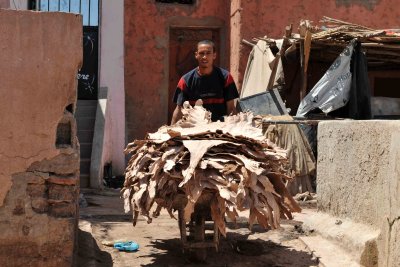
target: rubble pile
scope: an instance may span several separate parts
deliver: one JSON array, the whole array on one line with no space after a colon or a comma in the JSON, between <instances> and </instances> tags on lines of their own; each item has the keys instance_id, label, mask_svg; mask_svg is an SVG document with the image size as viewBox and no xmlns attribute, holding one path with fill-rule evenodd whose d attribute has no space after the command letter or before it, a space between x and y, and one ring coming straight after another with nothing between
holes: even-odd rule
<instances>
[{"instance_id":1,"label":"rubble pile","mask_svg":"<svg viewBox=\"0 0 400 267\"><path fill-rule=\"evenodd\" d=\"M192 107L185 103L183 110L183 119L173 126L163 126L155 133L149 134L145 140L136 140L128 145L125 152L132 154L126 170L124 187L122 191L125 203L125 212L133 211L133 223L136 224L139 214L145 217L148 223L152 221L150 211L155 201L159 205L153 215L157 215L161 208L166 208L172 218L174 210L178 209L183 212L185 221L189 222L196 204L204 204L211 207L211 216L223 235L225 235L225 214L233 221L238 217L237 211L249 210L249 222L251 227L256 221L265 228L277 228L281 217L292 218L291 212L300 211L300 208L285 188L284 181L291 178L286 175L287 167L286 151L281 149L264 137L261 129L253 126L253 116L250 112L226 117L224 122L210 122L211 114L201 106ZM204 193L212 196L207 203L202 203Z\"/></svg>"}]
</instances>

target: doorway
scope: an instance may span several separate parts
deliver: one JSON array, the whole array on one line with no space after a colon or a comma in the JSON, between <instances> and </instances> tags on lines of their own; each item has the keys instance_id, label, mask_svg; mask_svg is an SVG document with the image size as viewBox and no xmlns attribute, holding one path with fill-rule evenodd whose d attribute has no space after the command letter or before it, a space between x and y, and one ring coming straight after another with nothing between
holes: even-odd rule
<instances>
[{"instance_id":1,"label":"doorway","mask_svg":"<svg viewBox=\"0 0 400 267\"><path fill-rule=\"evenodd\" d=\"M168 110L168 124L171 120L175 105L173 102L173 96L180 78L187 72L191 70L197 66L197 62L194 56L197 43L202 40L211 40L215 43L217 55L215 62L218 66L220 62L220 30L217 28L172 28L170 31L169 56L169 77Z\"/></svg>"}]
</instances>

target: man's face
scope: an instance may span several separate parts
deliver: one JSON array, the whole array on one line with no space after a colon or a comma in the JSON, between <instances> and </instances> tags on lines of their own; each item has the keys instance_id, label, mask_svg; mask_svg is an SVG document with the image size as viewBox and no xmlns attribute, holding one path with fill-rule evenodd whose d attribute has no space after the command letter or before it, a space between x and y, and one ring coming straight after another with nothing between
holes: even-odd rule
<instances>
[{"instance_id":1,"label":"man's face","mask_svg":"<svg viewBox=\"0 0 400 267\"><path fill-rule=\"evenodd\" d=\"M216 54L211 45L205 44L200 44L197 48L197 50L195 54L195 58L196 58L198 62L200 67L205 68L212 67L213 63L216 58Z\"/></svg>"}]
</instances>

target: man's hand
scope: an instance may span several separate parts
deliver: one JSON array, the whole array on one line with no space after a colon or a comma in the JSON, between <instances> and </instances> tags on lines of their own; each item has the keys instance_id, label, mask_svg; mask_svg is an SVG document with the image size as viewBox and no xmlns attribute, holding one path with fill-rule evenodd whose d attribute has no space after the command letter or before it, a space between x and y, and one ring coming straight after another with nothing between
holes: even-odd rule
<instances>
[{"instance_id":1,"label":"man's hand","mask_svg":"<svg viewBox=\"0 0 400 267\"><path fill-rule=\"evenodd\" d=\"M171 125L173 125L179 120L182 118L182 110L181 112L182 107L178 105L177 105L173 113L171 121Z\"/></svg>"},{"instance_id":2,"label":"man's hand","mask_svg":"<svg viewBox=\"0 0 400 267\"><path fill-rule=\"evenodd\" d=\"M227 113L228 117L229 115L233 115L236 114L235 101L236 100L230 100L226 102Z\"/></svg>"}]
</instances>

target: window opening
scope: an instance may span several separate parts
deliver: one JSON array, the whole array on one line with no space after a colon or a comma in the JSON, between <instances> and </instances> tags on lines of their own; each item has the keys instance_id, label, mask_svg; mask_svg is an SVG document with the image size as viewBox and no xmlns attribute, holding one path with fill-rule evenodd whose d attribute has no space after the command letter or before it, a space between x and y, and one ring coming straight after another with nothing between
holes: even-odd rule
<instances>
[{"instance_id":1,"label":"window opening","mask_svg":"<svg viewBox=\"0 0 400 267\"><path fill-rule=\"evenodd\" d=\"M71 138L72 140L71 133L72 135L71 127L71 123L69 122L65 123L59 123L57 127L56 138L56 148L63 148L70 147L72 144Z\"/></svg>"}]
</instances>

